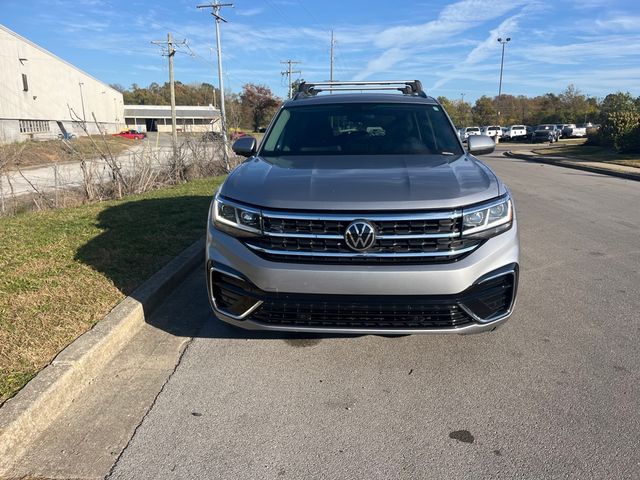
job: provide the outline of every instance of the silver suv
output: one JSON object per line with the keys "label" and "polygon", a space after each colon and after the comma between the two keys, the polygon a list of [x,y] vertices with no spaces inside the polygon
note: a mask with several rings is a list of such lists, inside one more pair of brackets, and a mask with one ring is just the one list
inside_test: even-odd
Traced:
{"label": "silver suv", "polygon": [[[424,93],[419,81],[379,82],[303,83],[293,100],[287,101],[275,116],[259,148],[254,137],[242,137],[233,144],[234,152],[248,158],[228,176],[212,201],[208,225],[206,264],[209,300],[217,318],[242,328],[301,332],[397,334],[426,333],[471,333],[492,330],[505,321],[512,311],[518,284],[519,244],[514,206],[507,188],[487,166],[472,155],[491,153],[496,146],[488,136],[470,136],[466,152],[452,123],[439,102]],[[374,90],[399,90],[401,94],[368,92]]]}

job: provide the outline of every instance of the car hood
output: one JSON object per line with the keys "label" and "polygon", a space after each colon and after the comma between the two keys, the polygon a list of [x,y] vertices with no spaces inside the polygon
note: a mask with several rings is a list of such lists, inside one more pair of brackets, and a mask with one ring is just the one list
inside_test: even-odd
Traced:
{"label": "car hood", "polygon": [[497,178],[488,167],[469,154],[456,157],[442,155],[322,156],[253,157],[244,162],[231,173],[221,188],[221,195],[234,200],[264,208],[312,210],[385,210],[454,208],[483,201],[500,195],[504,190]]}

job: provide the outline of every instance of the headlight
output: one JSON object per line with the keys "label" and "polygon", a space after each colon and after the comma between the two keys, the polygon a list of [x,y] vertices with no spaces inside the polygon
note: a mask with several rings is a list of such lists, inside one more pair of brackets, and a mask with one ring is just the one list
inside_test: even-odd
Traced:
{"label": "headlight", "polygon": [[262,234],[262,218],[260,210],[238,204],[222,198],[217,194],[214,199],[214,207],[212,210],[213,220],[216,226],[227,233],[237,236],[252,236]]}
{"label": "headlight", "polygon": [[462,236],[466,237],[483,238],[488,238],[499,234],[511,228],[513,221],[513,210],[512,201],[509,195],[505,195],[498,199],[479,206],[463,209],[463,219]]}

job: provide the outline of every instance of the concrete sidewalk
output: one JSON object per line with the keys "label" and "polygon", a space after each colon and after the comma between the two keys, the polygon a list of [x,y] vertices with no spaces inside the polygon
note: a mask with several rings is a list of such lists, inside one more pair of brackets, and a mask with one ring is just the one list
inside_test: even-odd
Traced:
{"label": "concrete sidewalk", "polygon": [[506,151],[504,154],[509,157],[550,164],[581,170],[609,175],[627,179],[640,181],[640,168],[622,165],[601,162],[591,161],[552,155],[541,155],[529,150],[522,150]]}

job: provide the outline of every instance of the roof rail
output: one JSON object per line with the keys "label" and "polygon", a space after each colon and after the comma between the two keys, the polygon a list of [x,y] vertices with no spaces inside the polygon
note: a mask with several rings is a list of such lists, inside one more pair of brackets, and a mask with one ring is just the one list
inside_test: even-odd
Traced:
{"label": "roof rail", "polygon": [[381,90],[388,90],[399,91],[405,95],[412,95],[426,98],[427,96],[423,89],[420,80],[399,80],[397,81],[349,81],[303,82],[298,86],[298,91],[293,99],[297,99],[316,95],[321,92],[325,91],[334,92],[346,91]]}

